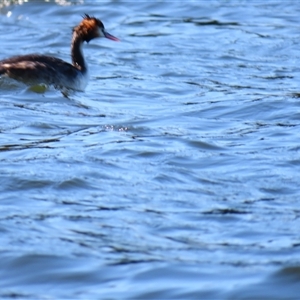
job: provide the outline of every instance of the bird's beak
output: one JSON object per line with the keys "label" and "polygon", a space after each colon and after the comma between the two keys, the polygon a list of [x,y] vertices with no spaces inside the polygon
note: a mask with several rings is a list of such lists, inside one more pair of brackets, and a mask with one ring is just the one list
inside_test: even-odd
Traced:
{"label": "bird's beak", "polygon": [[106,37],[108,39],[115,41],[121,41],[116,37],[115,37],[104,30],[103,31],[104,37]]}

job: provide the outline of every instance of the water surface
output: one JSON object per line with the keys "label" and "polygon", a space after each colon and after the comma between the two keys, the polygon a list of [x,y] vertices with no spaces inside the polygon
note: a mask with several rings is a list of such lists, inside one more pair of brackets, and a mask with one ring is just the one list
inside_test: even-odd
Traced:
{"label": "water surface", "polygon": [[299,17],[300,7],[297,1],[250,1],[175,1],[150,2],[102,1],[7,1],[0,7],[0,37],[2,41],[1,59],[12,55],[36,52],[55,56],[70,61],[69,44],[72,29],[86,12],[101,18],[109,32],[121,39],[121,44],[106,40],[93,40],[84,49],[91,76],[86,92],[75,92],[68,98],[51,88],[44,93],[37,93],[22,85],[6,79],[0,78],[1,187],[0,218],[1,243],[0,296],[4,298],[27,299],[290,299],[297,299],[300,292],[299,235],[300,222],[299,195],[299,119]]}

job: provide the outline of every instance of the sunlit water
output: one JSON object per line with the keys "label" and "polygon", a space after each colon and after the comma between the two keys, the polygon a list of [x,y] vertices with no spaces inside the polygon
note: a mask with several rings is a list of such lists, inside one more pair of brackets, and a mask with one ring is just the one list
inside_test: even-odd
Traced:
{"label": "sunlit water", "polygon": [[81,15],[89,13],[102,19],[108,31],[122,40],[119,44],[106,40],[93,40],[84,49],[90,69],[91,78],[85,93],[76,92],[67,98],[54,89],[38,92],[10,80],[0,79],[1,186],[0,226],[1,238],[0,296],[4,298],[37,299],[298,299],[300,294],[300,201],[299,182],[300,160],[300,69],[299,20],[300,6],[297,1],[156,1],[141,2],[111,1],[28,1],[2,1],[0,12],[1,59],[14,55],[36,52],[55,56],[69,61],[69,46],[71,30],[81,19]]}

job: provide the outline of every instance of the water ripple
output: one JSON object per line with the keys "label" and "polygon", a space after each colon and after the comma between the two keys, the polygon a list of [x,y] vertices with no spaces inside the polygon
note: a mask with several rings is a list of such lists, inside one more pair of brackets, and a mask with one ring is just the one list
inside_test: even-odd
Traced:
{"label": "water ripple", "polygon": [[40,52],[70,61],[69,46],[72,28],[85,12],[101,17],[108,30],[121,39],[121,44],[98,39],[85,46],[84,51],[92,77],[85,93],[72,93],[67,98],[54,89],[33,89],[5,78],[0,78],[0,124],[1,198],[0,219],[2,267],[0,273],[0,297],[22,299],[106,298],[113,299],[208,299],[297,298],[299,294],[299,208],[298,186],[299,148],[299,51],[298,8],[295,2],[248,2],[240,5],[220,1],[198,2],[140,2],[130,5],[122,0],[104,3],[97,1],[39,1],[7,1],[0,5],[0,26],[6,29],[0,32],[3,41],[1,59],[16,54]]}

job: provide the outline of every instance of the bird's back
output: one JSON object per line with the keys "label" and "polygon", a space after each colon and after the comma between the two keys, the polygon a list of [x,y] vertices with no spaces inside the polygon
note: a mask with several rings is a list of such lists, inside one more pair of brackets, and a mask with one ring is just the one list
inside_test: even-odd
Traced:
{"label": "bird's back", "polygon": [[[38,84],[47,84],[57,86],[55,87],[65,86],[66,82],[70,81],[70,78],[76,78],[79,71],[72,65],[62,60],[57,58],[44,55],[28,54],[29,55],[16,56],[0,61],[0,75],[6,75],[17,80],[33,85]],[[70,88],[74,88],[72,85]]]}

